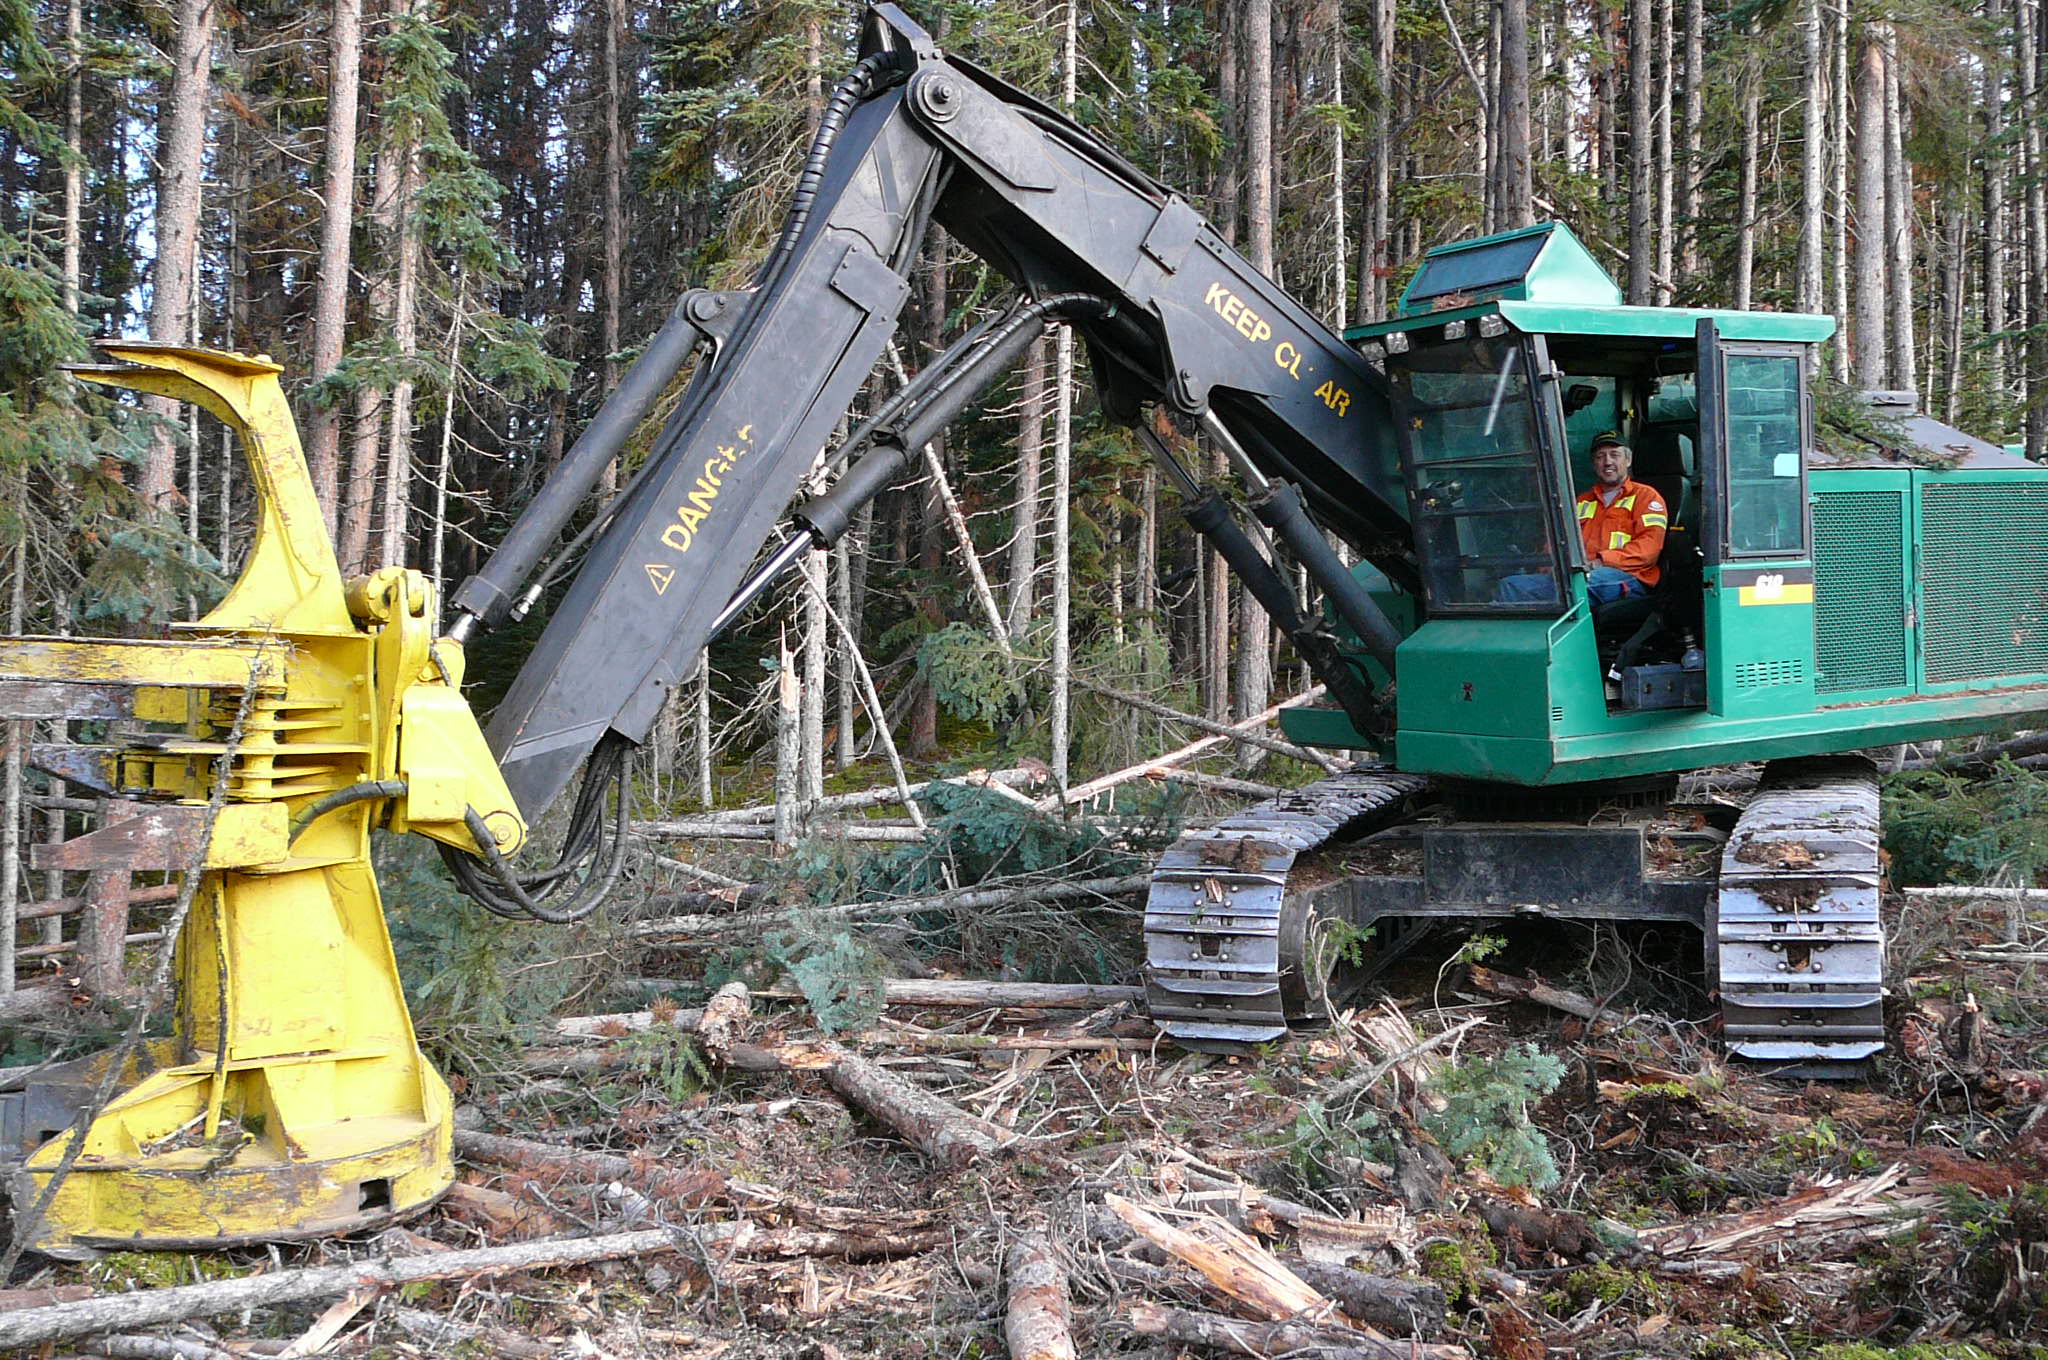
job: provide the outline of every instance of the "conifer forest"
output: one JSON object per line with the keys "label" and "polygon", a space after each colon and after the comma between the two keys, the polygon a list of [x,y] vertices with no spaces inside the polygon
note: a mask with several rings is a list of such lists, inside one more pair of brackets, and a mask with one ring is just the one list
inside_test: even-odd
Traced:
{"label": "conifer forest", "polygon": [[[231,767],[266,711],[216,685],[210,743],[155,742],[196,770],[176,801],[207,829],[120,867],[61,854],[145,813],[87,772],[137,730],[143,708],[58,712],[8,659],[21,639],[165,641],[221,606],[257,550],[263,472],[216,411],[80,381],[99,340],[138,339],[274,360],[342,575],[411,568],[444,601],[489,560],[691,289],[742,290],[772,273],[809,150],[859,59],[866,6],[853,0],[0,0],[0,1164],[9,1218],[0,1278],[0,1354],[206,1360],[264,1355],[773,1358],[1207,1356],[2014,1360],[2048,1355],[2048,720],[2023,708],[1960,735],[1866,747],[1884,819],[1867,886],[1882,910],[1882,1059],[1850,1081],[1793,1079],[1732,1060],[1699,924],[1518,914],[1323,930],[1301,947],[1328,969],[1372,974],[1279,1039],[1225,1053],[1176,1046],[1146,1000],[1146,903],[1177,841],[1322,780],[1383,769],[1280,727],[1281,709],[1328,700],[1314,656],[1200,534],[1158,443],[1243,500],[1261,489],[1214,433],[1115,420],[1077,330],[1050,323],[853,518],[752,603],[673,687],[620,780],[617,865],[592,916],[500,922],[396,819],[362,822],[419,1053],[447,1080],[453,1185],[408,1209],[398,1179],[363,1178],[358,1216],[269,1242],[189,1230],[40,1251],[120,1072],[176,1068],[216,1103],[124,1148],[202,1179],[294,1138],[281,1107],[222,1120],[231,1027],[259,1002],[230,996],[222,839]],[[939,45],[1069,118],[1198,212],[1253,267],[1334,332],[1390,320],[1433,247],[1560,221],[1635,306],[1832,317],[1801,381],[1823,447],[1902,440],[1867,392],[2018,457],[2048,461],[2048,7],[2039,0],[901,0]],[[968,243],[935,226],[917,246],[898,326],[833,435],[888,419],[1022,293]],[[513,617],[411,665],[489,717],[687,390],[687,365],[645,411],[568,523],[573,540]],[[1645,877],[1710,880],[1775,751],[1679,772],[1641,842]],[[1335,844],[1300,880],[1425,874],[1420,839]],[[583,804],[534,817],[536,842],[566,847],[588,832]],[[2039,508],[1968,551],[2024,556]],[[285,847],[372,786],[297,808]],[[1257,530],[1289,590],[1309,596],[1313,570]],[[52,1178],[41,1160],[80,1100],[73,1150]],[[2023,607],[1995,642],[2024,652],[2037,625]],[[221,992],[188,982],[217,948]],[[74,1106],[37,1105],[58,1071]],[[832,484],[821,456],[798,494]]]}

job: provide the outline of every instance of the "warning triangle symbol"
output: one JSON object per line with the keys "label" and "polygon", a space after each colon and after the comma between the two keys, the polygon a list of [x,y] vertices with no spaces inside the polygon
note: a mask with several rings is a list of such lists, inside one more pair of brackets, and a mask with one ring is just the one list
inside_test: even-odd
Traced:
{"label": "warning triangle symbol", "polygon": [[665,594],[674,577],[675,571],[671,565],[658,563],[648,563],[644,568],[657,595]]}

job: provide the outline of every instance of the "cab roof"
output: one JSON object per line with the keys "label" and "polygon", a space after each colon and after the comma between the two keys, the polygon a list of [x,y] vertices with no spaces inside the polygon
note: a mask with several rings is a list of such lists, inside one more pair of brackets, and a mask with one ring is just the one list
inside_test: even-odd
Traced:
{"label": "cab roof", "polygon": [[1494,314],[1523,332],[1656,339],[1693,338],[1700,320],[1712,318],[1722,339],[1816,344],[1835,333],[1834,318],[1811,314],[1631,306],[1623,304],[1621,290],[1564,223],[1550,222],[1431,249],[1401,298],[1396,319],[1346,330],[1346,339],[1356,342]]}

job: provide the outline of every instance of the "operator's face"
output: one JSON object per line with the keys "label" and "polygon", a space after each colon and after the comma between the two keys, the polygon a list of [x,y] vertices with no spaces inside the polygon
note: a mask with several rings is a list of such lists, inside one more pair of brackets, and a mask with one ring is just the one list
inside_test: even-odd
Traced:
{"label": "operator's face", "polygon": [[1632,453],[1625,448],[1606,444],[1593,452],[1592,461],[1596,480],[1602,487],[1617,487],[1626,480],[1632,464]]}

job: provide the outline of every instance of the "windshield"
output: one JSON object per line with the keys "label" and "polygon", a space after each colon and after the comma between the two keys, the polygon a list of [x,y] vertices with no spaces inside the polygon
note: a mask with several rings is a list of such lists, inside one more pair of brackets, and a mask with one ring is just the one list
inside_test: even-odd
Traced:
{"label": "windshield", "polygon": [[1450,341],[1387,356],[1387,374],[1405,403],[1401,424],[1417,544],[1432,612],[1484,610],[1556,614],[1562,609],[1561,568],[1552,531],[1556,515],[1547,495],[1528,341],[1511,336]]}

